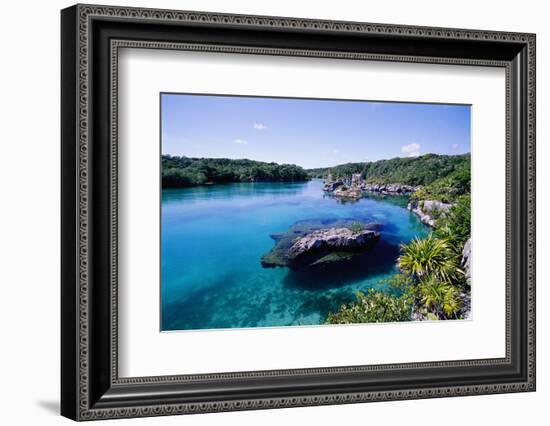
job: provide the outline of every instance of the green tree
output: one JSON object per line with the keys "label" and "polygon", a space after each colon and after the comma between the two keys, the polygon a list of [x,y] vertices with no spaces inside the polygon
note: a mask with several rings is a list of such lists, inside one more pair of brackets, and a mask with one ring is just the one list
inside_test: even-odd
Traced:
{"label": "green tree", "polygon": [[[451,198],[469,191],[470,174],[470,154],[452,156],[448,155],[426,154],[415,158],[395,158],[387,160],[381,160],[374,162],[348,163],[329,168],[319,168],[307,170],[310,177],[323,177],[330,173],[335,177],[348,177],[355,173],[361,173],[366,182],[380,184],[395,183],[426,186],[433,183],[434,187],[430,192],[437,192],[438,196],[450,194]],[[439,184],[434,183],[440,180]]]}
{"label": "green tree", "polygon": [[192,158],[163,155],[161,159],[162,175],[162,188],[176,188],[207,184],[217,184],[235,182],[248,182],[252,180],[263,182],[284,182],[305,181],[309,179],[308,175],[305,170],[296,165],[259,162],[245,159],[237,160],[218,158]]}

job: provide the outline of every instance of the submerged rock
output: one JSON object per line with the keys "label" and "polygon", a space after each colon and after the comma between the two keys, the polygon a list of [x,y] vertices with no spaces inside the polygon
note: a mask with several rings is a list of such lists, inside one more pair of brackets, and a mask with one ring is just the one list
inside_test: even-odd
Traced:
{"label": "submerged rock", "polygon": [[261,260],[262,267],[287,267],[296,268],[306,266],[320,266],[320,265],[346,261],[370,248],[379,238],[379,234],[375,229],[379,226],[375,224],[364,224],[351,220],[340,220],[330,223],[319,221],[307,221],[299,222],[291,227],[287,232],[270,236],[277,242],[272,250],[264,255]]}

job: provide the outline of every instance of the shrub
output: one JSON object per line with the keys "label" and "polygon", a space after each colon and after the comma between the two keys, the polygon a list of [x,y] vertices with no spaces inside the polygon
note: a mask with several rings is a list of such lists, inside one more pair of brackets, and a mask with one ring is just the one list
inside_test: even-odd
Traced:
{"label": "shrub", "polygon": [[365,294],[359,291],[356,296],[357,300],[349,304],[342,305],[336,313],[330,313],[327,318],[326,323],[331,324],[365,323],[380,322],[394,322],[407,321],[411,319],[413,300],[407,293],[398,297],[387,294],[377,290],[371,289]]}
{"label": "shrub", "polygon": [[433,200],[438,200],[447,203],[454,203],[460,196],[470,193],[470,182],[471,178],[470,173],[470,162],[468,156],[468,160],[460,164],[451,172],[439,178],[420,188],[410,197],[415,200],[424,200],[428,199]]}
{"label": "shrub", "polygon": [[448,240],[452,245],[452,246],[461,250],[464,244],[471,234],[471,203],[470,194],[459,197],[456,201],[456,204],[452,207],[448,213],[437,220],[435,226],[436,230],[435,231],[436,236]]}

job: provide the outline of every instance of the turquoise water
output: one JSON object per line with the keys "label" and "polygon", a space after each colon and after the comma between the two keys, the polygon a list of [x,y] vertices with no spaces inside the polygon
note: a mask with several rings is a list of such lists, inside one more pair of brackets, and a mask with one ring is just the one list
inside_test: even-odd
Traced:
{"label": "turquoise water", "polygon": [[[395,263],[399,252],[399,244],[427,234],[428,230],[406,207],[405,197],[368,197],[355,202],[343,203],[323,193],[321,179],[303,183],[248,183],[206,186],[184,189],[162,190],[162,285],[162,330],[177,330],[298,325],[311,325],[323,322],[328,312],[337,310],[341,304],[353,300],[355,291],[373,288],[384,289],[383,279],[397,272]],[[349,219],[380,224],[381,239],[372,250],[343,265],[311,270],[292,271],[287,268],[263,268],[260,262],[261,256],[272,249],[274,242],[270,234],[284,232],[298,220],[318,220]]]}

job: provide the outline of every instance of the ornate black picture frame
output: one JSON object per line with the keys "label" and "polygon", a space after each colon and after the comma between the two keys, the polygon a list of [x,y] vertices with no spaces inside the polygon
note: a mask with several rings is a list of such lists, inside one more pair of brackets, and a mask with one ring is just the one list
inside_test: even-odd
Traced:
{"label": "ornate black picture frame", "polygon": [[[61,11],[62,41],[62,152],[62,266],[61,301],[62,337],[61,414],[75,420],[84,420],[225,411],[529,391],[535,391],[535,34],[531,34],[284,18],[83,5],[77,5]],[[506,183],[506,354],[505,358],[421,363],[354,366],[329,366],[325,368],[151,377],[120,378],[118,374],[117,279],[117,52],[120,47],[191,50],[351,59],[503,67],[506,71],[507,146]]]}

